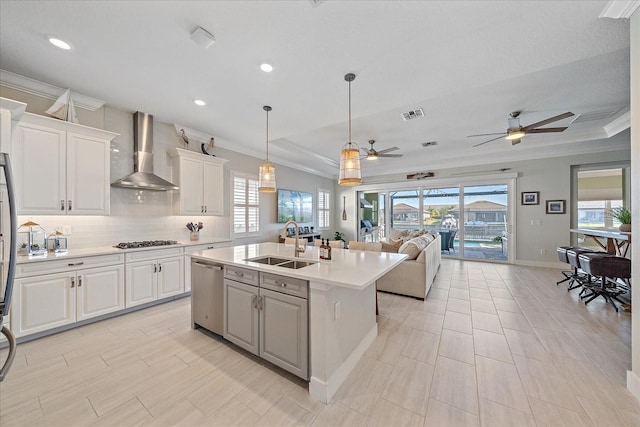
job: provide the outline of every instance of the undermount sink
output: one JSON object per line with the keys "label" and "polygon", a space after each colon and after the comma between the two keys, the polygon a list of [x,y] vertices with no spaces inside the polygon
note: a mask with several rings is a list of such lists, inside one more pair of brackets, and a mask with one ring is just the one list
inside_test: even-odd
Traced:
{"label": "undermount sink", "polygon": [[279,264],[277,266],[284,267],[293,269],[297,269],[305,267],[316,263],[314,262],[294,260],[293,261],[289,261],[285,263]]}
{"label": "undermount sink", "polygon": [[302,268],[317,263],[313,261],[293,260],[290,259],[267,256],[265,257],[260,257],[247,259],[244,261],[247,261],[276,266],[294,269]]}
{"label": "undermount sink", "polygon": [[263,257],[251,259],[248,259],[245,261],[249,261],[264,264],[271,265],[275,265],[283,263],[290,261],[289,259],[272,257],[268,256],[267,257]]}

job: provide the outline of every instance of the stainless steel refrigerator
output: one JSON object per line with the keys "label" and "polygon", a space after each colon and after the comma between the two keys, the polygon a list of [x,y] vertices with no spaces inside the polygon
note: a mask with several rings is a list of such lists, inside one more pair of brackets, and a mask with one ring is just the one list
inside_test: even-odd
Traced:
{"label": "stainless steel refrigerator", "polygon": [[6,377],[15,356],[16,346],[15,338],[9,329],[3,324],[5,317],[9,315],[15,273],[17,250],[17,221],[13,177],[8,153],[0,153],[0,168],[2,168],[4,179],[2,183],[0,195],[0,276],[4,281],[0,285],[0,331],[7,339],[9,348],[7,358],[0,369],[0,383]]}

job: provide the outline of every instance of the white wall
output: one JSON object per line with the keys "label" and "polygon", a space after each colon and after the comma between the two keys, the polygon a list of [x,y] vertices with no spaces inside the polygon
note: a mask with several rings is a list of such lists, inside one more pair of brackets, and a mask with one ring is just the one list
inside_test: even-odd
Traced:
{"label": "white wall", "polygon": [[[462,182],[461,178],[453,175],[464,173],[465,183],[487,176],[480,173],[476,176],[465,173],[496,170],[502,168],[512,168],[504,173],[512,174],[517,173],[516,186],[516,226],[515,231],[517,238],[516,263],[531,265],[557,265],[556,246],[569,245],[571,236],[569,231],[571,222],[570,208],[571,192],[571,166],[580,165],[630,161],[630,150],[619,151],[504,163],[488,164],[480,166],[437,170],[435,178],[416,181],[407,181],[404,175],[381,176],[363,180],[363,186],[372,189],[377,186],[391,188],[389,182],[397,182],[399,186],[410,185],[414,187],[436,185],[440,182]],[[356,192],[363,187],[340,187],[336,185],[336,201],[342,202],[342,195],[347,196],[347,209],[348,221],[340,221],[341,208],[335,212],[335,220],[341,231],[346,233],[346,240],[355,240],[357,223]],[[545,200],[567,200],[567,213],[563,215],[546,215],[545,210]],[[521,191],[540,191],[540,204],[533,206],[520,206],[520,195]],[[625,131],[613,137],[629,139],[629,132]],[[536,221],[540,221],[540,225],[531,225],[531,221]],[[547,254],[541,254],[539,250],[545,250]]]}

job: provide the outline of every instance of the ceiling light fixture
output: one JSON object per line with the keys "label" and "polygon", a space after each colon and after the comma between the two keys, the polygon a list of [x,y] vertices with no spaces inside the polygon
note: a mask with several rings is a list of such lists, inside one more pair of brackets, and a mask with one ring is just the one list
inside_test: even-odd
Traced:
{"label": "ceiling light fixture", "polygon": [[271,193],[276,191],[275,169],[274,165],[269,162],[268,151],[269,139],[268,135],[269,123],[268,115],[272,108],[273,107],[267,106],[262,107],[266,112],[267,117],[266,122],[266,159],[264,163],[259,167],[259,179],[258,192],[264,192]]}
{"label": "ceiling light fixture", "polygon": [[342,148],[340,156],[339,185],[346,186],[354,186],[362,184],[359,154],[360,149],[356,144],[352,142],[351,123],[351,83],[356,77],[354,73],[349,73],[344,76],[344,78],[349,84],[349,105],[348,134],[348,142]]}
{"label": "ceiling light fixture", "polygon": [[48,39],[50,43],[59,48],[65,50],[70,50],[71,46],[66,42],[62,40],[55,38],[52,37]]}
{"label": "ceiling light fixture", "polygon": [[525,132],[523,130],[519,129],[515,129],[513,130],[508,130],[508,132],[506,136],[505,135],[505,139],[510,140],[516,140],[520,139],[525,136]]}
{"label": "ceiling light fixture", "polygon": [[267,63],[264,63],[260,65],[260,69],[264,72],[268,73],[272,71],[273,70],[273,66]]}
{"label": "ceiling light fixture", "polygon": [[206,104],[206,102],[202,100],[198,99],[197,99],[193,101],[195,102],[194,103],[199,106],[205,106]]}

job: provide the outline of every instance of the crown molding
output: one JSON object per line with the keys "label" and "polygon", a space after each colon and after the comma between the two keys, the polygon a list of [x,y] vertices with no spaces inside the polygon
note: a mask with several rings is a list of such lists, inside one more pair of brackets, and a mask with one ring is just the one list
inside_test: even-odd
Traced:
{"label": "crown molding", "polygon": [[598,18],[612,18],[614,19],[625,18],[629,19],[640,5],[640,0],[612,0],[608,2],[608,3],[600,14]]}
{"label": "crown molding", "polygon": [[25,113],[27,104],[6,98],[0,97],[0,109],[10,110],[12,120],[19,120],[24,113]]}
{"label": "crown molding", "polygon": [[630,111],[628,111],[621,115],[603,127],[607,134],[607,138],[613,136],[627,129],[631,126],[631,116]]}
{"label": "crown molding", "polygon": [[[56,86],[0,69],[0,83],[1,85],[27,93],[53,100],[57,99],[67,90],[64,88],[60,88]],[[73,99],[75,107],[83,108],[90,111],[94,111],[102,107],[105,103],[105,101],[75,92],[71,90],[71,96]]]}

